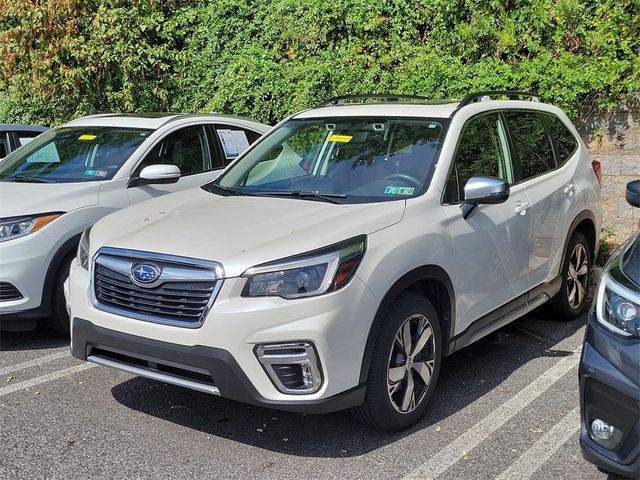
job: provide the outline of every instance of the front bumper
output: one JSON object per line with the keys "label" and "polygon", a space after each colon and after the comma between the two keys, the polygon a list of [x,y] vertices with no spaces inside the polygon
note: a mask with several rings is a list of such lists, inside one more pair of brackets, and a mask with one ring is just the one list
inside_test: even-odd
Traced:
{"label": "front bumper", "polygon": [[12,240],[0,243],[0,282],[12,285],[20,294],[0,302],[0,323],[5,324],[9,322],[16,323],[33,320],[38,314],[41,306],[44,283],[54,250],[55,243],[41,231],[36,233]]}
{"label": "front bumper", "polygon": [[[640,478],[640,340],[620,337],[600,325],[591,309],[580,366],[581,444],[583,456],[588,461],[605,470],[631,478]],[[596,418],[600,418],[622,431],[622,437],[616,446],[607,448],[597,443],[590,434],[591,422]]]}
{"label": "front bumper", "polygon": [[[75,357],[85,360],[97,350],[107,350],[130,357],[150,359],[153,363],[174,364],[208,375],[221,396],[249,403],[287,410],[322,413],[362,404],[364,388],[359,382],[367,337],[379,302],[357,276],[341,290],[317,297],[288,300],[275,297],[249,298],[240,297],[246,279],[238,278],[225,279],[215,300],[202,325],[197,328],[186,328],[130,318],[100,310],[91,303],[90,274],[74,262],[66,288],[72,321],[72,350]],[[322,384],[318,390],[307,394],[283,393],[273,382],[258,359],[256,352],[258,345],[308,342],[314,346],[322,371]],[[141,375],[154,377],[139,370],[128,370]],[[196,386],[196,390],[207,390]]]}

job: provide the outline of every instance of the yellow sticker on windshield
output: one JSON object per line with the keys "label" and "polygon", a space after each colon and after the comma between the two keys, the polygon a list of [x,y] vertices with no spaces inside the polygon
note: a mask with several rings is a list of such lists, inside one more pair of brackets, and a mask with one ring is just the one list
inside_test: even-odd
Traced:
{"label": "yellow sticker on windshield", "polygon": [[92,140],[96,139],[97,136],[92,134],[83,134],[78,137],[78,140]]}
{"label": "yellow sticker on windshield", "polygon": [[329,137],[329,141],[346,143],[350,141],[353,137],[354,136],[348,135],[342,135],[334,134]]}

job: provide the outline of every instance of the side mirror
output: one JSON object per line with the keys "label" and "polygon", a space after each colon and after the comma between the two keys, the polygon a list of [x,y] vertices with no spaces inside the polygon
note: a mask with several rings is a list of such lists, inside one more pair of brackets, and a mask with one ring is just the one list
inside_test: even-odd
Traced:
{"label": "side mirror", "polygon": [[636,181],[629,182],[626,187],[626,199],[628,203],[632,206],[640,208],[640,180],[634,180]]}
{"label": "side mirror", "polygon": [[474,176],[467,181],[464,187],[464,194],[465,196],[464,203],[461,208],[462,210],[463,218],[467,219],[480,204],[497,204],[504,203],[509,197],[509,187],[505,181],[497,178],[480,176]]}
{"label": "side mirror", "polygon": [[175,183],[180,179],[181,175],[180,169],[176,165],[162,164],[155,165],[151,165],[144,168],[138,177],[131,186],[149,185],[156,184],[170,184]]}

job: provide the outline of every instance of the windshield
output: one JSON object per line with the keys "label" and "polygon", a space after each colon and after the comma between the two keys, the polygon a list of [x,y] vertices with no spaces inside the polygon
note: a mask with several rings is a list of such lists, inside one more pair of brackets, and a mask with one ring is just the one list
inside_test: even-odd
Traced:
{"label": "windshield", "polygon": [[48,131],[17,150],[0,163],[0,181],[14,181],[57,183],[110,180],[130,156],[150,134],[152,130],[115,127],[65,127]]}
{"label": "windshield", "polygon": [[210,190],[225,190],[234,194],[289,196],[301,198],[325,197],[339,203],[364,202],[409,198],[421,194],[426,190],[441,147],[447,121],[442,119],[338,117],[334,118],[289,120],[260,141],[214,183],[209,185]]}

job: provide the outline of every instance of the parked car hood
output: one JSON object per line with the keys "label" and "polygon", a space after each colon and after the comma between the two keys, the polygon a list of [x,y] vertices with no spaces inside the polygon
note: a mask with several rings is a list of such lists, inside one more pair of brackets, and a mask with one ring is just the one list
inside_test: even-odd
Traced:
{"label": "parked car hood", "polygon": [[223,264],[226,278],[238,276],[249,267],[317,249],[362,234],[368,234],[399,222],[404,215],[405,201],[347,205],[326,203],[318,201],[286,198],[240,196],[218,196],[197,188],[157,198],[119,211],[105,217],[94,226],[91,233],[91,255],[102,246],[154,252],[217,261]]}
{"label": "parked car hood", "polygon": [[635,235],[635,239],[623,255],[621,263],[621,268],[624,274],[636,284],[640,287],[640,233]]}
{"label": "parked car hood", "polygon": [[52,212],[67,212],[88,206],[98,204],[99,182],[73,183],[24,183],[0,182],[0,218],[28,215]]}

